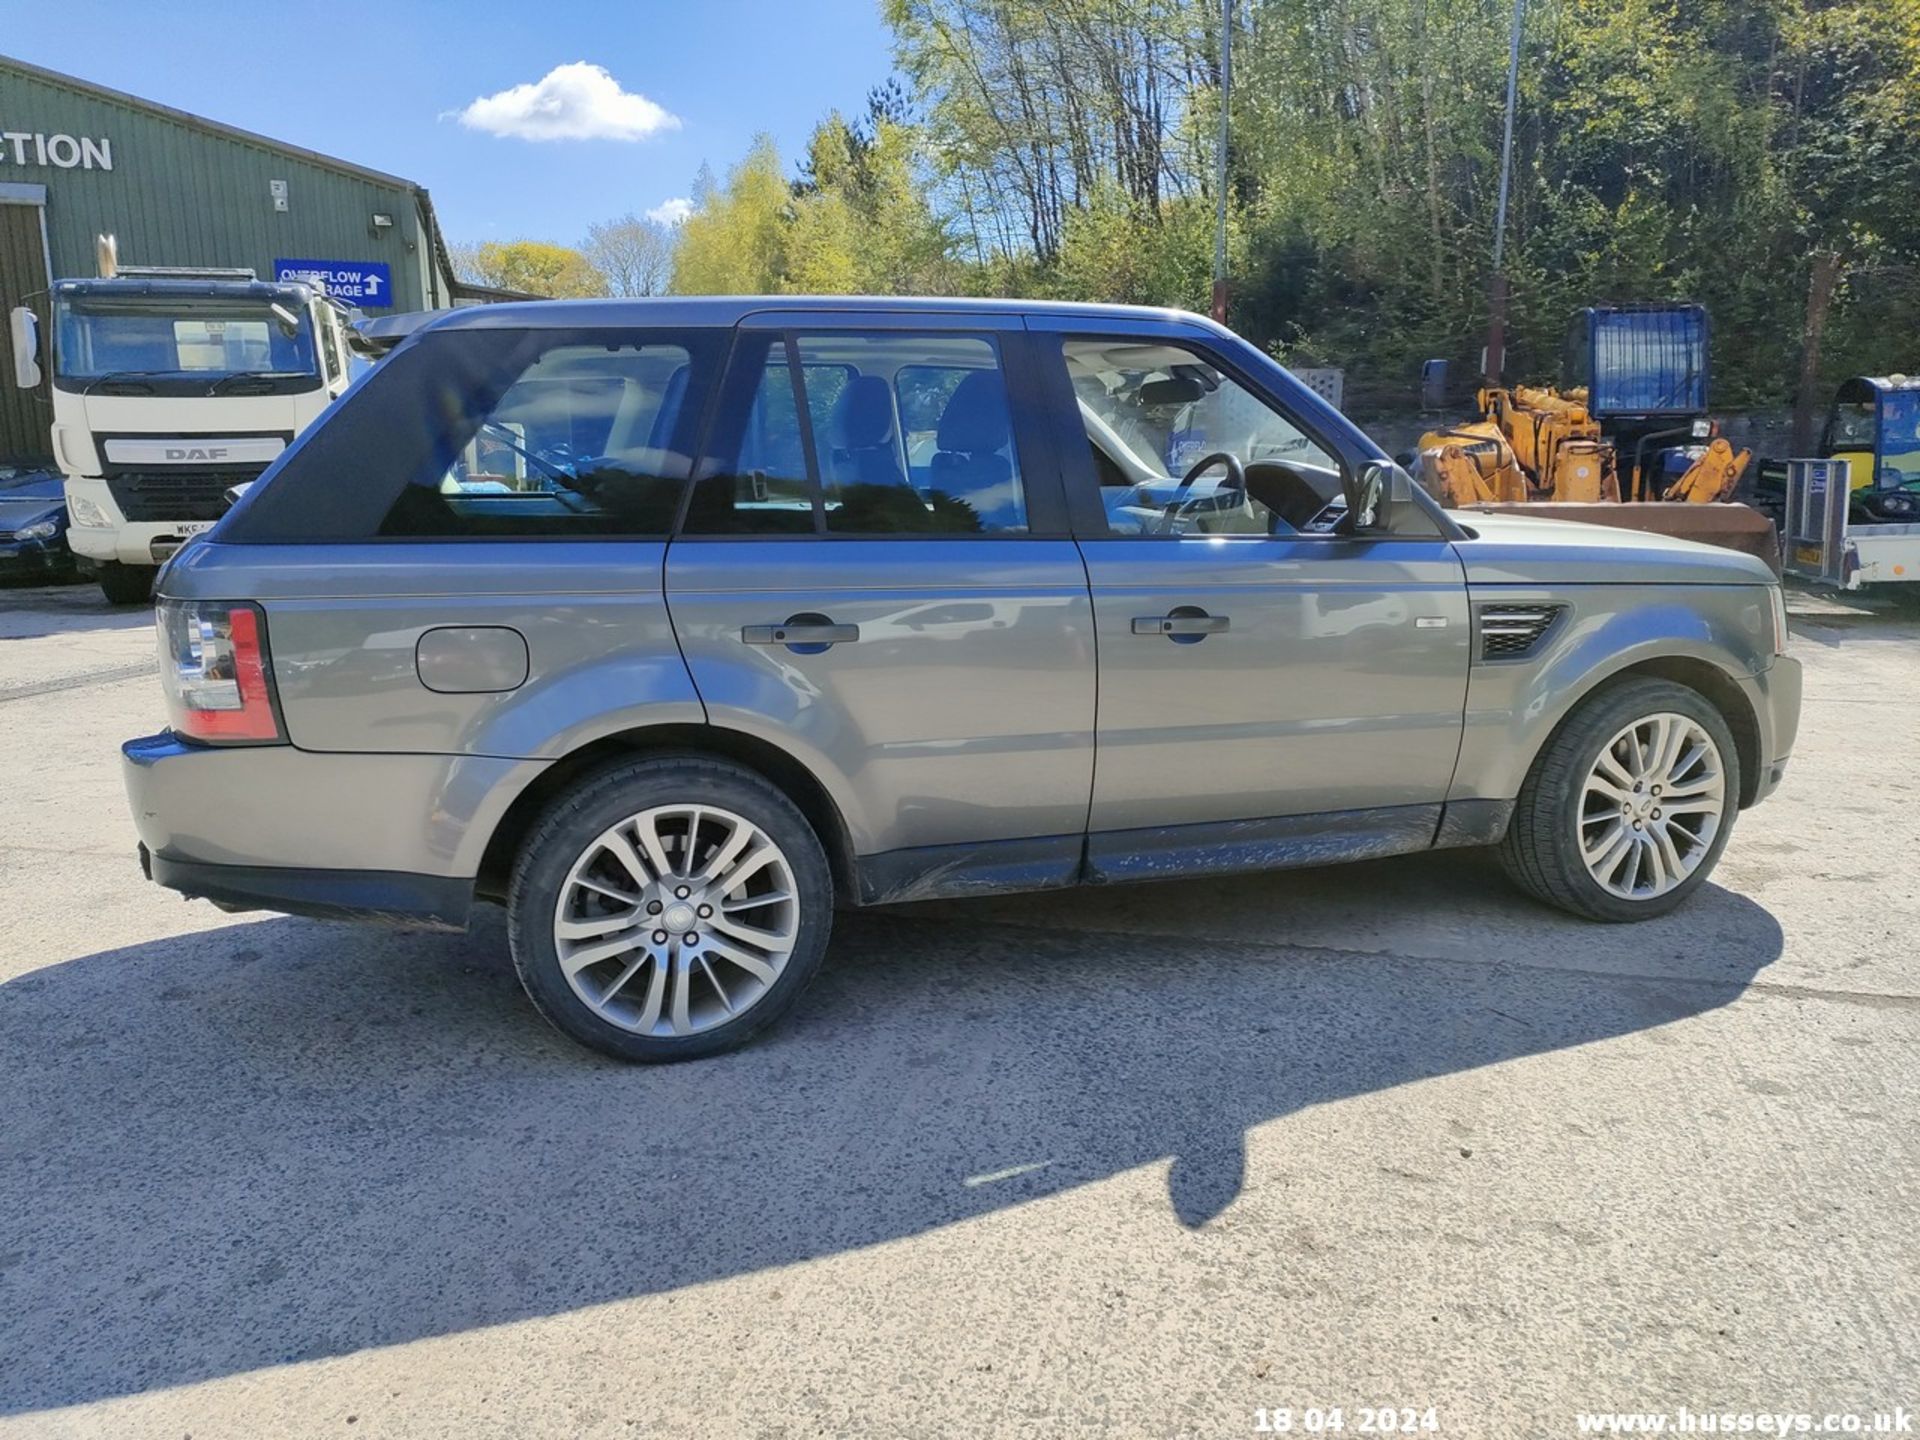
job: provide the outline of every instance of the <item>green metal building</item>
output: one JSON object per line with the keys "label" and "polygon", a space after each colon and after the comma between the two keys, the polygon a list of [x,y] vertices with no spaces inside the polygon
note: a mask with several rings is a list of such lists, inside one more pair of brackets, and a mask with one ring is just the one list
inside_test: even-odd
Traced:
{"label": "green metal building", "polygon": [[[418,184],[0,55],[0,313],[25,303],[40,312],[45,334],[47,287],[53,279],[96,275],[96,236],[113,235],[123,266],[246,267],[265,280],[281,274],[336,276],[335,294],[373,314],[442,307],[489,298],[491,293],[456,282],[427,192]],[[0,462],[46,455],[49,410],[42,395],[14,388],[4,325],[0,328]]]}

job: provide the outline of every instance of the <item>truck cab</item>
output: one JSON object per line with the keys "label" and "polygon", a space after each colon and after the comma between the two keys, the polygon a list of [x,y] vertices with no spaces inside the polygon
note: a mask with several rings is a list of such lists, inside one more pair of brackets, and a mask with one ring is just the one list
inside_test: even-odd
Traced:
{"label": "truck cab", "polygon": [[1670,487],[1703,456],[1714,431],[1709,414],[1709,317],[1704,307],[1695,303],[1643,303],[1586,307],[1575,315],[1563,354],[1562,385],[1570,391],[1585,391],[1587,411],[1614,448],[1621,498],[1632,501],[1670,498]]}
{"label": "truck cab", "polygon": [[[1920,377],[1895,374],[1888,377],[1856,376],[1845,380],[1837,390],[1809,460],[1847,463],[1849,496],[1846,518],[1850,527],[1872,527],[1854,533],[1869,535],[1875,544],[1893,539],[1888,527],[1914,528],[1920,521]],[[1789,459],[1763,461],[1756,481],[1756,504],[1794,524]],[[1882,577],[1908,579],[1910,555],[1903,555],[1901,573]]]}
{"label": "truck cab", "polygon": [[[1850,378],[1839,387],[1821,438],[1820,453],[1823,458],[1849,461],[1850,488],[1856,492],[1920,492],[1920,378],[1897,376]],[[1901,508],[1903,520],[1917,513],[1911,499]]]}
{"label": "truck cab", "polygon": [[95,563],[107,599],[120,604],[145,600],[160,562],[224,514],[232,487],[253,480],[346,389],[350,376],[342,308],[304,283],[263,283],[246,274],[129,274],[124,270],[112,279],[63,280],[53,285],[52,448],[66,480],[72,550]]}

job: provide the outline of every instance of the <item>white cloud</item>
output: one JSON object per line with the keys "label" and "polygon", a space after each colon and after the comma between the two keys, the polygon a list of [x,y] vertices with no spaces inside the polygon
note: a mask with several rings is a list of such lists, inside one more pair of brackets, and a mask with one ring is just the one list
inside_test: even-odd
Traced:
{"label": "white cloud", "polygon": [[654,223],[670,227],[677,226],[684,222],[693,212],[695,207],[690,199],[685,197],[675,197],[667,200],[645,212],[646,218]]}
{"label": "white cloud", "polygon": [[582,139],[641,140],[663,130],[679,129],[681,120],[642,94],[625,91],[604,67],[583,61],[557,66],[536,82],[521,84],[475,100],[455,114],[463,125],[492,134],[536,141]]}

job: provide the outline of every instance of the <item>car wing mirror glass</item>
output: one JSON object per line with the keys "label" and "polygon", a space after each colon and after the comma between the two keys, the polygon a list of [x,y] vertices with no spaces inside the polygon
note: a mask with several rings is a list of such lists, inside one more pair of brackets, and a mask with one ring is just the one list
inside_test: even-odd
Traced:
{"label": "car wing mirror glass", "polygon": [[1346,506],[1343,528],[1351,534],[1373,533],[1387,528],[1387,512],[1392,498],[1395,467],[1389,462],[1369,461],[1354,469],[1343,471],[1342,482]]}

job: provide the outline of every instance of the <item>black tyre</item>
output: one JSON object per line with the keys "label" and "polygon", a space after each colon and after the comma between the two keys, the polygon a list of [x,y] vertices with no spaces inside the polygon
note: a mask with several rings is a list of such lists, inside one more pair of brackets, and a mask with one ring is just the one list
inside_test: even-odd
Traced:
{"label": "black tyre", "polygon": [[587,775],[550,805],[522,844],[508,891],[509,938],[516,971],[537,1009],[560,1030],[587,1046],[625,1061],[664,1062],[713,1055],[736,1047],[786,1013],[818,971],[828,942],[833,912],[832,879],[820,840],[796,806],[762,776],[725,762],[696,756],[668,756],[620,763]]}
{"label": "black tyre", "polygon": [[152,589],[158,567],[133,565],[110,561],[99,563],[97,567],[98,580],[107,601],[115,605],[145,604],[151,597]]}
{"label": "black tyre", "polygon": [[1726,844],[1738,806],[1741,780],[1738,754],[1724,717],[1700,693],[1674,682],[1633,678],[1605,688],[1582,702],[1560,726],[1536,759],[1524,783],[1500,854],[1507,873],[1522,889],[1548,904],[1597,921],[1627,922],[1668,913],[1706,881]]}

